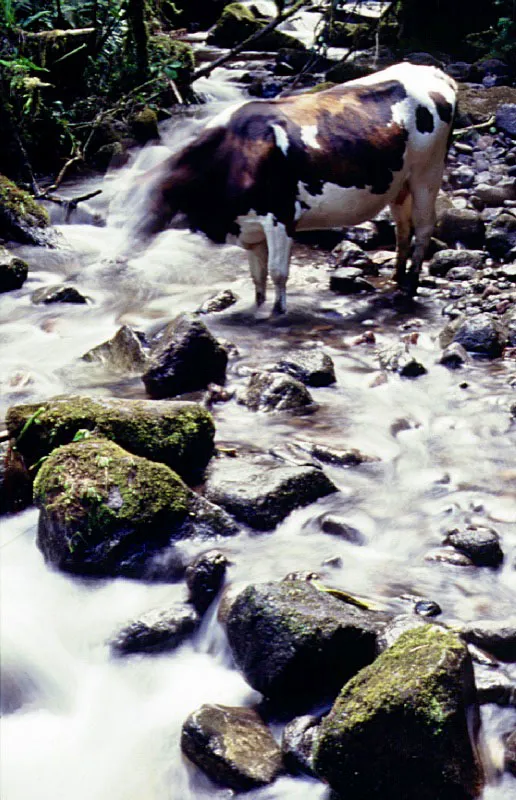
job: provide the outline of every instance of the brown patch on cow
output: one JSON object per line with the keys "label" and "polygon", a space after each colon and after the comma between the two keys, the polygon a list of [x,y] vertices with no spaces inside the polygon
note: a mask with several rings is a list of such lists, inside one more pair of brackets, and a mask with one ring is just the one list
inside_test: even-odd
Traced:
{"label": "brown patch on cow", "polygon": [[408,182],[405,182],[402,187],[400,191],[396,197],[394,201],[394,205],[402,206],[408,196],[410,192],[409,186]]}
{"label": "brown patch on cow", "polygon": [[434,103],[439,116],[442,121],[448,124],[452,123],[453,113],[453,105],[447,101],[445,97],[440,92],[429,92],[429,95]]}

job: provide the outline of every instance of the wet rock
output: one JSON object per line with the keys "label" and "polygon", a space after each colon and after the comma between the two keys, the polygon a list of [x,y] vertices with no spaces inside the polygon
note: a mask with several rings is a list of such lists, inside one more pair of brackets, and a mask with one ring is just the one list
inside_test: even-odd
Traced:
{"label": "wet rock", "polygon": [[271,457],[263,455],[232,458],[220,458],[213,461],[208,473],[205,492],[206,497],[212,502],[223,507],[238,520],[257,530],[271,530],[296,508],[305,506],[335,491],[336,487],[322,471],[312,466],[298,466],[288,465]]}
{"label": "wet rock", "polygon": [[359,268],[362,274],[373,275],[378,275],[378,268],[370,256],[357,244],[348,240],[344,240],[332,250],[332,255],[336,261],[336,268]]}
{"label": "wet rock", "polygon": [[19,258],[11,256],[9,252],[4,248],[0,246],[0,294],[9,291],[15,290],[21,288],[28,276],[28,266],[26,262]]}
{"label": "wet rock", "polygon": [[408,631],[432,624],[425,618],[412,612],[411,614],[399,614],[387,624],[384,630],[379,636],[377,642],[377,653],[380,653],[392,646],[400,637],[400,636]]}
{"label": "wet rock", "polygon": [[461,629],[461,634],[466,641],[472,643],[503,661],[512,662],[516,662],[516,618],[509,618],[505,620],[481,620],[466,624]]}
{"label": "wet rock", "polygon": [[293,719],[285,726],[282,737],[281,746],[283,761],[288,772],[295,775],[300,774],[306,774],[314,777],[312,758],[314,745],[318,733],[319,718],[311,715],[305,715]]}
{"label": "wet rock", "polygon": [[382,369],[398,373],[401,377],[415,378],[427,373],[427,369],[410,353],[406,345],[401,343],[392,347],[386,348],[378,351],[378,358]]}
{"label": "wet rock", "polygon": [[485,226],[479,213],[473,210],[451,208],[443,211],[440,216],[436,225],[435,236],[450,246],[460,244],[469,249],[481,249],[484,243],[485,233]]}
{"label": "wet rock", "polygon": [[181,739],[181,748],[184,754],[209,777],[214,781],[235,791],[246,791],[272,783],[283,771],[281,751],[272,734],[262,721],[257,712],[252,709],[205,704],[191,714],[183,725]]}
{"label": "wet rock", "polygon": [[425,561],[432,562],[439,562],[448,564],[452,566],[465,567],[469,567],[473,566],[473,562],[471,560],[466,554],[459,551],[452,547],[444,547],[440,548],[436,548],[425,555]]}
{"label": "wet rock", "polygon": [[470,361],[470,358],[467,352],[463,346],[457,342],[454,342],[445,348],[439,360],[439,363],[451,369],[455,369],[459,368]]}
{"label": "wet rock", "polygon": [[197,313],[203,315],[213,313],[220,313],[236,303],[239,298],[232,290],[226,289],[217,293],[203,302],[197,311]]}
{"label": "wet rock", "polygon": [[475,277],[475,268],[464,266],[466,267],[453,267],[448,271],[447,276],[448,281],[472,281]]}
{"label": "wet rock", "polygon": [[110,642],[112,650],[118,655],[126,655],[136,653],[156,653],[174,650],[189,636],[193,634],[199,625],[199,618],[195,610],[189,605],[182,603],[176,603],[173,607],[162,609],[155,609],[146,613],[120,630]]}
{"label": "wet rock", "polygon": [[147,392],[154,399],[176,396],[183,393],[204,389],[211,383],[224,384],[228,357],[226,351],[211,334],[203,322],[191,315],[185,315],[166,327],[161,334],[156,350],[152,353],[152,365],[144,374],[142,378]]}
{"label": "wet rock", "polygon": [[374,249],[380,245],[380,239],[377,226],[373,221],[367,221],[347,229],[345,235],[345,239],[357,245],[362,249],[366,250],[370,250]]}
{"label": "wet rock", "polygon": [[337,269],[331,273],[329,286],[331,290],[340,294],[356,294],[364,291],[369,292],[375,291],[375,287],[368,281],[363,278],[361,269],[353,267],[345,267]]}
{"label": "wet rock", "polygon": [[130,120],[131,131],[138,144],[143,145],[151,141],[155,141],[160,139],[158,128],[158,119],[155,111],[149,107],[144,107],[133,116]]}
{"label": "wet rock", "polygon": [[504,557],[500,544],[500,538],[498,533],[492,529],[485,527],[480,527],[471,525],[461,530],[457,529],[449,531],[443,541],[443,544],[452,546],[460,552],[465,553],[475,565],[496,567],[502,563]]}
{"label": "wet rock", "polygon": [[85,362],[102,364],[115,371],[126,373],[138,373],[143,371],[148,364],[149,359],[145,337],[142,333],[134,330],[125,324],[118,330],[113,338],[93,348],[81,357]]}
{"label": "wet rock", "polygon": [[[477,61],[472,65],[469,80],[476,83],[484,83],[485,86],[508,85],[511,83],[514,76],[512,71],[508,64],[500,59],[494,58],[485,58]],[[490,78],[500,79],[499,83],[489,81]]]}
{"label": "wet rock", "polygon": [[479,198],[485,207],[492,208],[502,207],[506,201],[512,201],[516,199],[516,184],[514,179],[509,179],[494,186],[487,184],[480,184],[476,186],[474,192],[475,196]]}
{"label": "wet rock", "polygon": [[474,656],[473,658],[475,679],[478,701],[481,705],[493,703],[503,707],[508,706],[516,707],[516,684],[504,670],[500,665],[496,664],[489,665],[484,663],[476,663]]}
{"label": "wet rock", "polygon": [[228,613],[226,626],[229,643],[236,663],[248,682],[279,708],[305,710],[315,703],[333,697],[345,681],[374,658],[376,640],[388,618],[385,614],[365,610],[337,599],[327,592],[318,590],[309,582],[295,580],[249,585],[237,596]]}
{"label": "wet rock", "polygon": [[122,142],[117,141],[104,144],[97,149],[92,158],[92,163],[95,169],[105,173],[109,168],[118,168],[125,165],[129,159],[129,155]]}
{"label": "wet rock", "polygon": [[190,490],[169,467],[132,455],[112,442],[93,438],[59,447],[48,456],[37,475],[34,485],[34,500],[40,511],[38,530],[38,544],[46,560],[62,570],[87,575],[145,577],[151,569],[154,579],[161,578],[156,572],[159,566],[152,558],[178,540],[197,536],[204,537],[238,532],[236,528],[221,509],[215,508]]}
{"label": "wet rock", "polygon": [[363,463],[371,463],[379,460],[378,458],[367,455],[355,448],[351,448],[345,449],[332,447],[322,444],[313,444],[309,446],[309,451],[313,458],[322,463],[343,467],[352,467],[357,466]]}
{"label": "wet rock", "polygon": [[424,617],[434,617],[440,615],[442,611],[441,607],[434,601],[423,600],[415,602],[414,611],[417,615]]}
{"label": "wet rock", "polygon": [[513,138],[516,138],[516,103],[503,103],[496,109],[496,124],[497,128]]}
{"label": "wet rock", "polygon": [[447,347],[452,341],[462,345],[466,351],[475,355],[491,358],[496,358],[500,356],[507,342],[507,332],[503,324],[491,314],[481,313],[470,317],[460,316],[444,328],[440,335],[440,343],[442,347]]}
{"label": "wet rock", "polygon": [[472,168],[465,165],[462,165],[450,172],[449,177],[449,182],[453,189],[471,188],[475,181],[475,172]]}
{"label": "wet rock", "polygon": [[507,340],[508,346],[512,347],[516,347],[516,305],[514,305],[506,312],[503,318],[503,323],[506,329],[507,333]]}
{"label": "wet rock", "polygon": [[18,512],[32,505],[32,479],[22,458],[18,451],[7,442],[0,442],[0,514]]}
{"label": "wet rock", "polygon": [[313,399],[304,384],[289,375],[278,372],[256,372],[253,373],[245,390],[238,395],[238,402],[255,411],[287,411],[301,413],[310,413],[316,409]]}
{"label": "wet rock", "polygon": [[72,442],[76,438],[85,438],[91,432],[113,441],[132,453],[167,465],[187,481],[197,480],[213,453],[214,426],[212,417],[202,406],[191,402],[173,402],[73,396],[54,398],[39,404],[14,405],[7,411],[6,422],[9,435],[29,468],[49,454],[53,448]]}
{"label": "wet rock", "polygon": [[476,759],[468,731],[468,718],[472,723],[473,735],[478,734],[479,722],[471,660],[466,647],[455,634],[433,625],[425,625],[405,633],[371,665],[361,671],[345,685],[328,716],[322,720],[314,754],[315,773],[348,800],[393,796],[393,786],[397,796],[427,800],[477,797],[483,785],[482,770]]}
{"label": "wet rock", "polygon": [[516,776],[516,730],[510,734],[505,743],[504,766],[505,770],[515,776]]}
{"label": "wet rock", "polygon": [[507,213],[501,213],[493,222],[488,225],[486,232],[486,247],[489,252],[494,258],[501,259],[505,258],[508,254],[516,245],[516,217]]}
{"label": "wet rock", "polygon": [[228,563],[226,556],[220,550],[211,550],[200,555],[187,567],[185,575],[189,594],[189,600],[199,614],[204,614],[220,590],[224,582]]}
{"label": "wet rock", "polygon": [[44,208],[36,202],[29,193],[19,188],[11,181],[0,174],[0,238],[6,241],[13,241],[25,244],[38,246],[45,245],[56,245],[57,237],[54,231],[48,226],[49,220],[48,214]]}
{"label": "wet rock", "polygon": [[318,350],[303,350],[291,351],[288,356],[282,357],[275,366],[275,371],[285,373],[308,386],[315,387],[321,387],[330,385],[336,382],[335,371],[333,362],[329,355]]}
{"label": "wet rock", "polygon": [[341,516],[327,514],[321,520],[320,524],[322,532],[336,536],[352,544],[359,545],[365,544],[365,537],[358,529],[351,525]]}
{"label": "wet rock", "polygon": [[31,301],[35,304],[70,303],[73,304],[85,304],[88,302],[87,298],[78,291],[75,287],[63,284],[59,284],[47,287],[43,287],[33,292],[31,296]]}

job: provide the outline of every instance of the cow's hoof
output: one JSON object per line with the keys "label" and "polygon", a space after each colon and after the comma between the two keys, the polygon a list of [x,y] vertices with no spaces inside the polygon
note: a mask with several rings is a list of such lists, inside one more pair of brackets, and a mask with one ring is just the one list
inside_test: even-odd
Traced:
{"label": "cow's hoof", "polygon": [[271,314],[272,317],[277,317],[284,316],[286,313],[286,307],[281,303],[276,302],[273,306]]}
{"label": "cow's hoof", "polygon": [[256,291],[255,298],[256,306],[258,307],[262,306],[265,302],[266,298],[266,296],[265,292],[261,291]]}
{"label": "cow's hoof", "polygon": [[405,276],[402,281],[398,282],[398,287],[400,292],[408,298],[413,298],[416,296],[418,287],[418,276],[411,276],[410,274]]}

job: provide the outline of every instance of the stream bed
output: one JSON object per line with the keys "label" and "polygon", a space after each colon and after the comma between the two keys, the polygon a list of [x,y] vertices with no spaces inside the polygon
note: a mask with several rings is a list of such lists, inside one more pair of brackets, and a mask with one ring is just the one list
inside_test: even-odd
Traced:
{"label": "stream bed", "polygon": [[[58,226],[64,244],[56,250],[18,249],[31,266],[24,288],[0,296],[0,420],[10,405],[70,393],[145,398],[141,378],[122,375],[79,360],[86,351],[108,339],[124,324],[151,334],[182,311],[192,311],[219,290],[230,288],[241,298],[231,309],[204,318],[213,335],[235,344],[227,383],[238,390],[253,372],[297,348],[322,349],[334,360],[337,383],[311,391],[319,409],[309,416],[255,413],[232,400],[213,406],[217,446],[242,452],[258,449],[295,459],[305,443],[358,449],[374,459],[357,467],[324,466],[339,492],[293,513],[271,533],[244,532],[220,545],[230,561],[229,582],[279,580],[292,571],[314,570],[333,586],[367,598],[394,614],[409,611],[412,596],[438,601],[443,611],[439,619],[450,624],[514,616],[516,593],[516,423],[509,410],[515,399],[516,372],[514,359],[475,360],[456,371],[440,365],[438,335],[444,324],[440,302],[424,291],[408,312],[383,299],[383,289],[364,297],[340,297],[328,291],[327,252],[303,243],[295,247],[288,290],[289,313],[280,321],[256,317],[245,253],[237,248],[216,246],[189,232],[174,229],[159,235],[148,251],[126,261],[116,258],[141,208],[129,190],[138,175],[169,152],[154,145],[140,153],[122,170],[66,188],[71,196],[100,187],[104,192]],[[46,565],[35,543],[38,513],[33,509],[0,519],[0,579],[3,688],[10,700],[2,721],[0,786],[3,800],[223,800],[233,793],[216,787],[182,757],[179,745],[181,726],[187,715],[204,702],[249,706],[260,699],[234,668],[222,629],[212,608],[194,638],[170,654],[113,659],[107,642],[116,630],[145,611],[184,597],[184,584],[151,584],[123,579],[95,581],[60,574]],[[499,568],[462,567],[426,558],[442,544],[446,531],[471,523],[493,528],[499,533],[505,560]],[[309,778],[282,777],[273,785],[247,794],[253,800],[323,800],[329,790]],[[381,369],[378,354],[398,344],[404,336],[411,336],[411,352],[428,372],[413,380]],[[516,727],[516,709],[483,706],[484,733],[495,762],[503,735]],[[63,282],[71,283],[90,299],[86,305],[33,305],[30,297],[37,288]],[[241,97],[239,86],[222,81],[220,77],[205,81],[204,92],[215,99],[201,110],[202,119]],[[338,514],[363,535],[361,547],[320,531],[322,515]],[[163,142],[173,150],[189,138],[201,122],[190,111],[163,130]],[[486,788],[482,800],[509,800],[516,796],[516,780],[507,774]]]}

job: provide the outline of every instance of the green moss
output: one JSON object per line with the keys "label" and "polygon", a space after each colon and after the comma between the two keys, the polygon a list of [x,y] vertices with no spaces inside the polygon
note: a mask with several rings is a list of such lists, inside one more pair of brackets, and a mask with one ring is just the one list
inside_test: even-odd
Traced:
{"label": "green moss", "polygon": [[204,468],[213,452],[214,425],[211,415],[199,404],[161,401],[130,401],[73,396],[66,398],[56,398],[39,405],[23,405],[11,407],[7,414],[6,423],[10,435],[29,466],[50,453],[53,448],[71,442],[80,430],[88,430],[117,443],[131,453],[164,463],[189,479],[193,474]]}
{"label": "green moss", "polygon": [[1,175],[0,176],[0,205],[2,205],[9,211],[28,225],[32,227],[46,227],[49,222],[49,217],[46,209],[39,205],[29,193],[17,187],[13,182]]}
{"label": "green moss", "polygon": [[[223,47],[231,47],[253,35],[265,27],[267,23],[257,19],[250,9],[238,3],[230,3],[224,9],[222,14],[208,38],[208,43]],[[277,50],[283,48],[301,50],[305,49],[303,44],[293,37],[278,30],[272,30],[252,44],[252,48],[258,50]]]}
{"label": "green moss", "polygon": [[34,483],[34,500],[58,525],[66,527],[69,546],[78,547],[77,535],[87,544],[105,540],[118,531],[138,530],[150,526],[163,525],[167,527],[180,525],[187,516],[189,505],[189,490],[177,475],[164,465],[131,455],[115,444],[104,440],[89,439],[57,448],[41,467]]}

